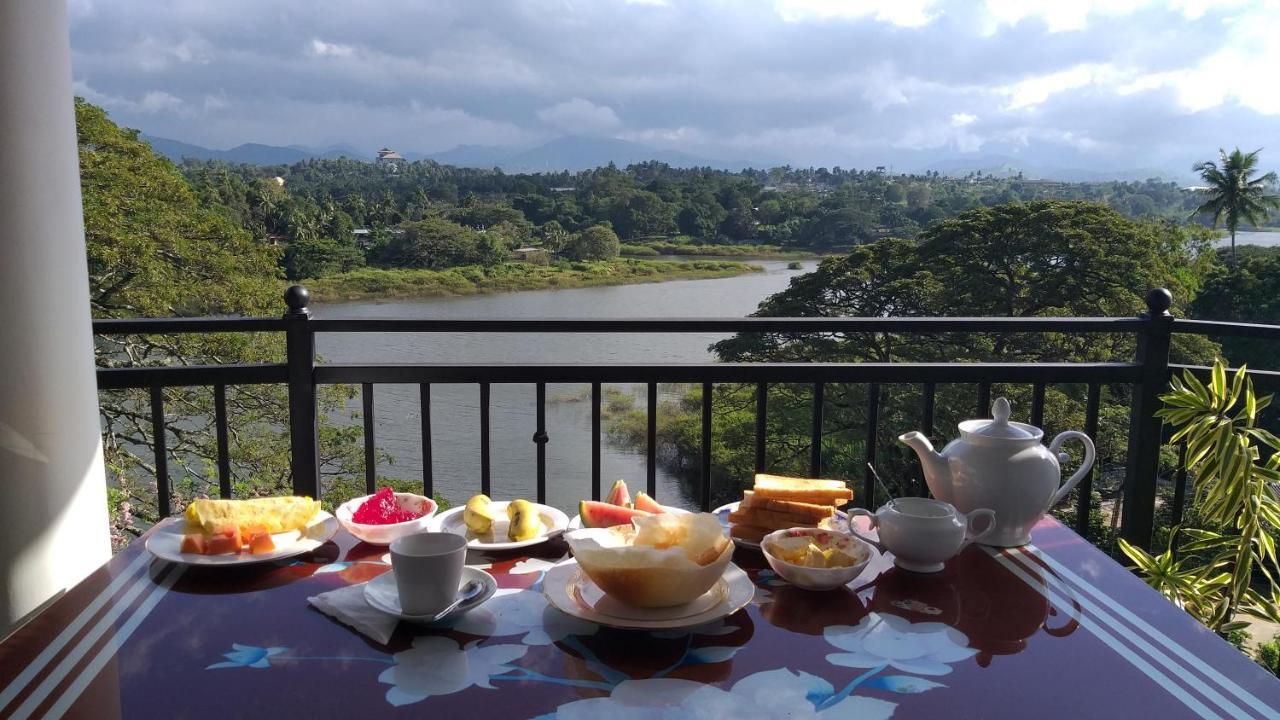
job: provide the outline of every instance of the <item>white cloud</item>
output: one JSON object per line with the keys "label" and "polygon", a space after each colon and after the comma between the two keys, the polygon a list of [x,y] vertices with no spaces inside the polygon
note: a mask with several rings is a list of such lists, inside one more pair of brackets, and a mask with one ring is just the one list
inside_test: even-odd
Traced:
{"label": "white cloud", "polygon": [[933,11],[937,0],[775,0],[774,9],[784,21],[793,23],[798,22],[832,20],[855,20],[869,17],[879,21],[905,27],[917,27],[928,24],[937,16]]}
{"label": "white cloud", "polygon": [[164,91],[154,90],[146,93],[138,104],[138,109],[145,113],[178,112],[184,110],[184,101],[179,98]]}
{"label": "white cloud", "polygon": [[1063,92],[1088,86],[1113,73],[1109,67],[1096,65],[1082,64],[1061,71],[1029,78],[996,89],[996,93],[1008,97],[1007,101],[1004,110],[1017,110],[1042,104],[1052,96]]}
{"label": "white cloud", "polygon": [[599,133],[611,131],[618,127],[621,123],[613,109],[607,106],[598,105],[581,98],[573,98],[539,110],[536,114],[542,122],[559,130],[569,133]]}
{"label": "white cloud", "polygon": [[976,115],[961,112],[963,113],[955,113],[950,116],[950,124],[954,127],[961,127],[972,124],[974,122],[978,119]]}
{"label": "white cloud", "polygon": [[328,43],[317,38],[312,40],[310,46],[310,50],[312,54],[318,57],[328,57],[347,58],[353,55],[355,50],[352,46],[348,45],[333,43]]}

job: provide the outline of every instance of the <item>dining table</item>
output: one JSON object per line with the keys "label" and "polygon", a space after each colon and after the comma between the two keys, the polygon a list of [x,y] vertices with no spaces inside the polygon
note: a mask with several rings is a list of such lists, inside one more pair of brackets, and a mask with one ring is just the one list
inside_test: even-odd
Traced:
{"label": "dining table", "polygon": [[0,642],[0,718],[398,718],[791,718],[1280,718],[1280,681],[1060,522],[1047,516],[1035,526],[1030,544],[1009,549],[971,545],[932,575],[895,568],[891,556],[877,552],[857,579],[832,591],[809,591],[792,586],[771,570],[757,548],[738,547],[733,558],[755,587],[748,606],[695,627],[636,630],[597,625],[551,607],[542,589],[549,570],[569,556],[562,538],[506,553],[468,553],[467,564],[492,574],[498,589],[488,600],[441,626],[400,623],[384,645],[311,607],[307,598],[374,578],[390,569],[387,547],[365,544],[343,531],[303,556],[250,566],[200,567],[162,561],[144,550],[144,535]]}

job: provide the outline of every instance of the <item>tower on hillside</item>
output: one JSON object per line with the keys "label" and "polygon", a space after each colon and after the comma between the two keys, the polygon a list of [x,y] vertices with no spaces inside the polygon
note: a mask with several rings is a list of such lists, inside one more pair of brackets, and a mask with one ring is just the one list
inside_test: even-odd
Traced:
{"label": "tower on hillside", "polygon": [[408,162],[403,156],[394,150],[384,147],[378,151],[375,164],[392,172],[397,171]]}

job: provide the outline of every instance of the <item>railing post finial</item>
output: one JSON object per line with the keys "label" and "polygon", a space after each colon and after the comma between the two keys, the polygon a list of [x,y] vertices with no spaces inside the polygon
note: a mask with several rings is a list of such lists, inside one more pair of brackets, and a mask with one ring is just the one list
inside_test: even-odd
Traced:
{"label": "railing post finial", "polygon": [[1162,288],[1154,288],[1147,293],[1145,297],[1145,303],[1148,309],[1144,316],[1150,319],[1159,318],[1167,318],[1172,317],[1169,311],[1172,305],[1173,299],[1172,293],[1168,289]]}
{"label": "railing post finial", "polygon": [[285,290],[283,297],[285,302],[290,311],[286,315],[295,316],[305,316],[310,315],[309,305],[310,299],[310,293],[308,289],[301,285],[292,285]]}

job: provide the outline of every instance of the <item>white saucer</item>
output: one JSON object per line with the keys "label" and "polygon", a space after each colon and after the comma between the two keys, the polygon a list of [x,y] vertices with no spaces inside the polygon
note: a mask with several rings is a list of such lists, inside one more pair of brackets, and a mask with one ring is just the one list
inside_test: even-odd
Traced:
{"label": "white saucer", "polygon": [[306,528],[301,531],[290,531],[272,534],[272,538],[275,549],[268,553],[255,555],[248,552],[241,552],[237,554],[207,555],[180,552],[181,545],[186,526],[185,520],[180,517],[160,524],[147,540],[145,549],[155,556],[170,562],[194,566],[240,566],[272,561],[296,556],[315,550],[327,542],[337,533],[339,526],[337,519],[327,511],[316,511]]}
{"label": "white saucer", "polygon": [[364,589],[364,597],[371,606],[380,611],[406,621],[423,624],[444,623],[486,601],[497,591],[497,584],[493,577],[482,570],[464,566],[458,589],[473,579],[482,583],[483,588],[479,595],[463,603],[439,620],[432,621],[433,613],[425,615],[410,615],[403,613],[399,599],[394,570],[388,571],[367,582]]}
{"label": "white saucer", "polygon": [[[580,529],[583,527],[580,515],[576,515],[568,522],[567,530],[575,530]],[[671,514],[688,514],[691,512],[682,508],[674,507],[664,506],[665,511]]]}
{"label": "white saucer", "polygon": [[493,501],[490,506],[496,517],[492,524],[491,531],[484,535],[476,535],[466,525],[462,514],[466,507],[456,507],[434,517],[429,529],[436,532],[450,532],[467,538],[469,548],[485,551],[507,550],[526,547],[542,543],[563,533],[569,525],[569,518],[565,513],[557,509],[543,504],[531,503],[537,510],[546,529],[544,533],[529,540],[515,542],[506,540],[509,522],[505,511],[509,501]]}
{"label": "white saucer", "polygon": [[626,629],[673,629],[699,626],[735,613],[750,602],[755,593],[755,586],[744,571],[730,563],[712,588],[691,603],[667,608],[639,608],[620,603],[606,595],[585,575],[575,560],[569,560],[548,570],[543,581],[543,592],[550,604],[569,615],[604,626]]}
{"label": "white saucer", "polygon": [[[728,519],[729,514],[738,509],[740,502],[733,502],[721,506],[712,511],[725,529],[728,530],[731,525]],[[836,508],[834,518],[838,521],[833,527],[830,523],[830,518],[819,523],[819,528],[841,532],[847,532],[845,521],[847,514]],[[759,543],[731,536],[732,540],[737,546],[757,550],[761,548]]]}

